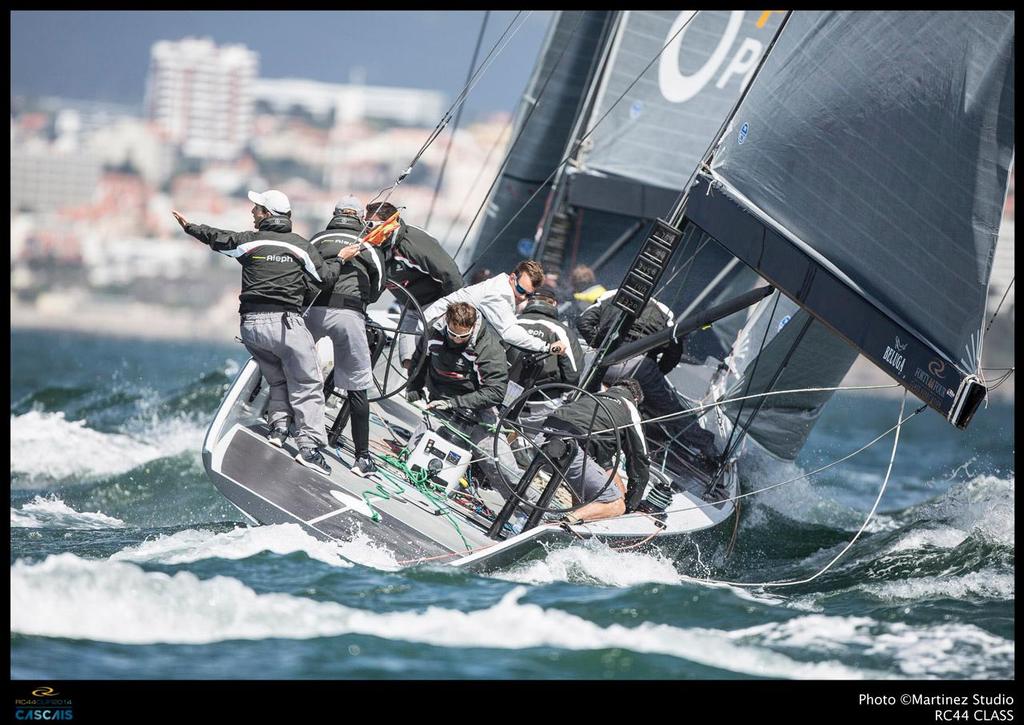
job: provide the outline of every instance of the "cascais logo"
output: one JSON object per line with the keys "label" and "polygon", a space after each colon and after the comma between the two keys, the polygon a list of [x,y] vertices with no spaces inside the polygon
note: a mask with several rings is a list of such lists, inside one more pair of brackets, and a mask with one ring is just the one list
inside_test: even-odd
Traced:
{"label": "cascais logo", "polygon": [[905,362],[905,358],[903,354],[907,347],[907,344],[901,342],[897,335],[893,346],[887,346],[883,355],[883,360],[896,370],[902,375],[904,370]]}
{"label": "cascais logo", "polygon": [[44,687],[38,688],[32,691],[32,695],[36,697],[52,697],[58,694],[53,688],[48,686]]}

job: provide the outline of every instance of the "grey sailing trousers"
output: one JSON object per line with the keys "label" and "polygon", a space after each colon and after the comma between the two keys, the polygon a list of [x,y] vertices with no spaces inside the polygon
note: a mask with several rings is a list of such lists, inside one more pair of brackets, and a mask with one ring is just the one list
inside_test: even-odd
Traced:
{"label": "grey sailing trousers", "polygon": [[348,391],[369,389],[373,384],[371,365],[371,356],[368,343],[365,316],[357,310],[312,306],[306,314],[307,329],[318,339],[325,336],[331,337],[334,353],[333,387]]}
{"label": "grey sailing trousers", "polygon": [[413,307],[409,305],[404,310],[404,315],[398,328],[397,339],[400,361],[411,360],[414,356],[418,341],[423,332],[420,322],[420,318],[416,315]]}
{"label": "grey sailing trousers", "polygon": [[314,341],[300,314],[279,312],[249,312],[241,316],[240,338],[259,365],[262,376],[268,383],[270,400],[268,410],[271,427],[290,424],[297,445],[301,448],[326,446],[322,372],[317,359]]}

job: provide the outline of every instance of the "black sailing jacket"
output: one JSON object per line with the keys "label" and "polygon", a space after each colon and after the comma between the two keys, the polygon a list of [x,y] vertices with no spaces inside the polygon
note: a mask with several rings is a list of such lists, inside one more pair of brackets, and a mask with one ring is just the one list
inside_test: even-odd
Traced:
{"label": "black sailing jacket", "polygon": [[276,215],[263,219],[257,231],[234,232],[192,223],[185,225],[185,231],[214,250],[236,259],[243,267],[239,312],[268,311],[272,308],[284,311],[301,312],[306,288],[304,279],[307,275],[322,288],[330,289],[338,277],[339,260],[325,263],[318,251],[299,235],[291,232],[291,219]]}
{"label": "black sailing jacket", "polygon": [[507,364],[504,351],[496,332],[483,321],[482,315],[478,315],[469,343],[460,347],[445,346],[445,331],[431,325],[429,336],[421,336],[417,345],[417,356],[422,346],[426,345],[427,357],[416,376],[409,384],[409,390],[422,390],[425,383],[432,399],[451,399],[455,407],[479,410],[500,404],[504,397],[508,380]]}
{"label": "black sailing jacket", "polygon": [[427,306],[444,296],[464,286],[463,278],[455,262],[433,237],[420,228],[408,225],[400,219],[398,229],[391,235],[392,242],[388,249],[387,275],[389,279],[406,288],[423,309]]}
{"label": "black sailing jacket", "polygon": [[[358,299],[363,307],[378,300],[387,280],[383,255],[377,248],[365,244],[362,252],[346,262],[338,260],[340,264],[339,277],[332,290],[320,292],[313,304],[319,306],[342,307],[353,305],[344,303]],[[313,236],[310,242],[325,260],[335,259],[343,247],[353,243],[358,243],[363,224],[356,216],[339,215],[332,218],[325,230]]]}
{"label": "black sailing jacket", "polygon": [[[603,342],[617,309],[611,303],[618,289],[612,289],[603,294],[598,300],[584,311],[577,320],[576,325],[581,337],[592,347],[596,348]],[[669,327],[675,322],[673,312],[661,302],[652,297],[633,323],[623,339],[623,344],[631,342]],[[648,352],[647,356],[657,363],[661,372],[666,374],[674,369],[681,359],[684,345],[683,341],[674,344],[671,340],[660,347]]]}
{"label": "black sailing jacket", "polygon": [[565,404],[544,421],[544,426],[566,431],[575,435],[586,435],[588,431],[594,433],[587,439],[576,439],[582,443],[586,442],[588,454],[605,469],[610,468],[615,461],[616,451],[616,436],[612,430],[617,427],[629,481],[626,500],[630,501],[638,489],[642,492],[649,480],[649,457],[640,415],[632,398],[624,388],[614,387],[593,397],[585,394],[575,401]]}
{"label": "black sailing jacket", "polygon": [[[583,354],[576,333],[559,319],[557,308],[545,302],[535,300],[528,303],[523,311],[518,317],[519,324],[532,336],[538,337],[549,343],[560,341],[566,343],[567,349],[564,355],[548,355],[544,360],[542,370],[533,382],[537,385],[548,383],[562,382],[574,385],[578,382],[583,363]],[[509,376],[512,380],[522,383],[523,366],[528,353],[519,348],[509,346],[507,355],[510,367]]]}

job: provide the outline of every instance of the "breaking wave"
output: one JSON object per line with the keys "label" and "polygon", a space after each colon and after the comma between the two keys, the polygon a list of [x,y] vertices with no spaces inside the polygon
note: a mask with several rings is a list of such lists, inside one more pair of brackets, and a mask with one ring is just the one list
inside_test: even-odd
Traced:
{"label": "breaking wave", "polygon": [[297,524],[279,524],[256,527],[237,527],[227,532],[213,532],[200,529],[188,529],[169,535],[162,535],[116,553],[110,560],[172,565],[188,563],[213,558],[235,560],[248,558],[264,551],[282,555],[301,552],[313,559],[334,566],[349,567],[356,563],[384,570],[396,570],[400,568],[392,552],[379,546],[364,534],[360,533],[347,542],[324,542],[308,534]]}
{"label": "breaking wave", "polygon": [[33,410],[21,415],[11,417],[11,462],[12,484],[17,488],[42,488],[57,482],[72,483],[99,479],[123,473],[158,459],[198,450],[205,428],[196,421],[183,417],[160,421],[151,427],[134,434],[98,431],[87,426],[84,420],[68,421],[63,412],[50,413]]}
{"label": "breaking wave", "polygon": [[616,624],[602,626],[566,612],[521,601],[527,589],[517,585],[494,605],[471,612],[430,606],[424,610],[380,613],[278,593],[259,594],[235,579],[219,575],[205,581],[188,572],[148,572],[126,561],[86,561],[72,554],[60,554],[35,565],[16,561],[11,571],[12,633],[127,643],[205,643],[236,639],[290,638],[301,639],[358,634],[446,647],[517,649],[544,647],[583,650],[620,649],[673,656],[730,672],[788,678],[883,678],[887,669],[907,677],[978,676],[1012,669],[1014,643],[968,624],[911,625],[881,622],[865,617],[802,615],[786,621],[732,630],[644,623],[632,628]]}
{"label": "breaking wave", "polygon": [[79,512],[70,507],[54,494],[48,497],[36,496],[30,502],[26,503],[19,509],[11,508],[10,517],[10,527],[31,528],[78,529],[100,529],[125,527],[125,523],[119,519],[99,512]]}

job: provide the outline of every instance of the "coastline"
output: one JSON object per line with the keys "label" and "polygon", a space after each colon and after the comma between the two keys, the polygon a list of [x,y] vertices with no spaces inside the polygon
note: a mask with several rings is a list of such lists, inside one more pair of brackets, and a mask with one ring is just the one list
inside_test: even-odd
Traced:
{"label": "coastline", "polygon": [[231,296],[230,304],[225,305],[223,300],[208,308],[177,308],[134,301],[129,304],[117,303],[82,293],[70,293],[40,295],[36,304],[27,304],[11,295],[11,329],[25,329],[92,333],[124,338],[233,343],[239,329],[236,296]]}

